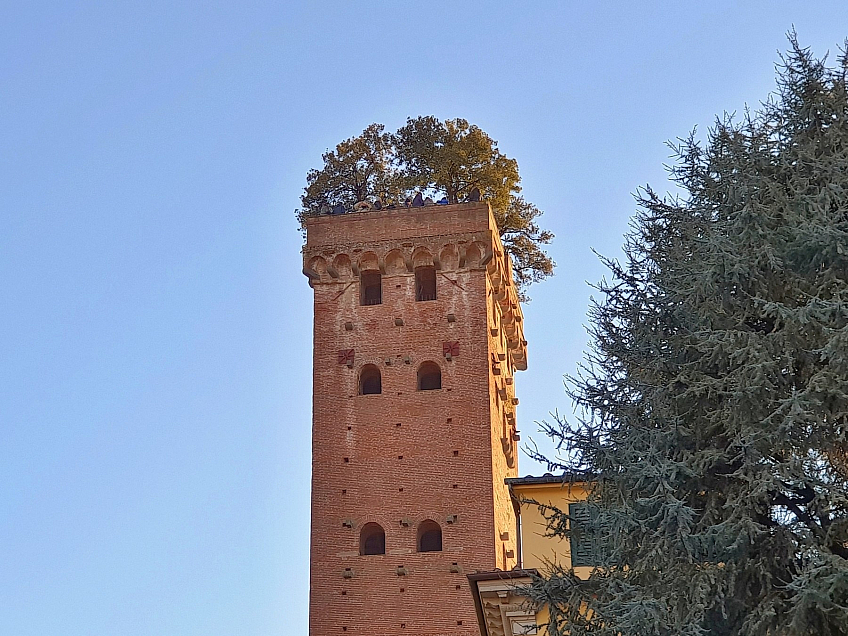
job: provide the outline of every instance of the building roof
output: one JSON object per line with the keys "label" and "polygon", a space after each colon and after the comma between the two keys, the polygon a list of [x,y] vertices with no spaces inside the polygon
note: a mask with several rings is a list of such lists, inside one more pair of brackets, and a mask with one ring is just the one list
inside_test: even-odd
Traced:
{"label": "building roof", "polygon": [[538,575],[538,571],[534,568],[528,569],[521,569],[517,568],[512,570],[498,570],[479,572],[475,572],[467,575],[468,580],[472,582],[495,580],[507,580],[534,576]]}
{"label": "building roof", "polygon": [[524,477],[506,478],[504,481],[507,486],[543,484],[583,482],[591,481],[592,475],[584,475],[573,473],[566,473],[558,475],[554,475],[550,473],[545,473],[544,475],[538,476],[529,475]]}

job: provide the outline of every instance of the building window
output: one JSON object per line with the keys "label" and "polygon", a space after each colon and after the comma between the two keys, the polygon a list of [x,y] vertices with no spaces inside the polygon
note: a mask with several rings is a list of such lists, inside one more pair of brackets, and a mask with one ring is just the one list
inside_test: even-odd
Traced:
{"label": "building window", "polygon": [[434,266],[423,266],[415,268],[415,277],[416,301],[427,301],[436,300],[436,271]]}
{"label": "building window", "polygon": [[381,285],[381,272],[374,270],[361,271],[360,284],[361,295],[360,299],[361,305],[374,305],[381,304],[382,300]]}
{"label": "building window", "polygon": [[512,620],[511,624],[512,634],[531,635],[539,634],[537,625],[534,616],[529,616],[523,620]]}
{"label": "building window", "polygon": [[360,555],[372,555],[385,554],[385,533],[382,527],[376,523],[369,523],[362,527],[360,535]]}
{"label": "building window", "polygon": [[374,365],[366,365],[361,369],[359,380],[359,395],[381,394],[381,377],[380,370]]}
{"label": "building window", "polygon": [[572,567],[587,566],[596,566],[602,564],[605,554],[602,538],[594,530],[599,528],[597,516],[597,509],[585,502],[569,503],[568,514],[570,518],[570,536],[569,534]]}
{"label": "building window", "polygon": [[418,552],[438,552],[442,551],[442,532],[440,527],[435,521],[429,520],[425,520],[418,526],[417,548]]}
{"label": "building window", "polygon": [[441,371],[439,366],[433,362],[425,362],[418,368],[417,387],[420,391],[441,389]]}

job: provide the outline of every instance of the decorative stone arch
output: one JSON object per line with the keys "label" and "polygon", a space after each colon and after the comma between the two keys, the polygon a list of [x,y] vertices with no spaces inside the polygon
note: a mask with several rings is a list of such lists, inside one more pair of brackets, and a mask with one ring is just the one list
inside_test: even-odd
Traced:
{"label": "decorative stone arch", "polygon": [[471,268],[478,267],[484,264],[485,255],[487,254],[487,249],[485,245],[479,241],[475,241],[465,246],[465,267]]}
{"label": "decorative stone arch", "polygon": [[323,257],[317,256],[309,260],[304,270],[304,272],[311,280],[316,279],[326,280],[328,276],[327,269],[327,262]]}
{"label": "decorative stone arch", "polygon": [[344,253],[336,255],[332,262],[332,265],[337,274],[336,274],[340,279],[344,279],[346,280],[352,278],[352,265],[350,257]]}
{"label": "decorative stone arch", "polygon": [[440,253],[439,258],[441,269],[449,271],[458,269],[459,265],[459,254],[456,245],[450,244],[444,247],[443,247]]}
{"label": "decorative stone arch", "polygon": [[361,254],[358,259],[358,269],[361,271],[367,271],[372,270],[381,271],[380,264],[377,254],[371,251],[369,251]]}
{"label": "decorative stone arch", "polygon": [[399,249],[394,249],[387,253],[385,257],[385,271],[387,275],[397,275],[406,273],[407,269],[403,253]]}
{"label": "decorative stone arch", "polygon": [[434,267],[434,262],[432,254],[426,247],[420,246],[413,251],[412,260],[413,269],[420,267]]}

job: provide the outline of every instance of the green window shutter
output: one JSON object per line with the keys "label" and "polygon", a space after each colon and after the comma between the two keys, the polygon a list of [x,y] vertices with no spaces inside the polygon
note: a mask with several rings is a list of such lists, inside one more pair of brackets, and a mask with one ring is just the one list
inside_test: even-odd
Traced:
{"label": "green window shutter", "polygon": [[588,505],[582,502],[569,504],[568,512],[571,522],[570,546],[571,550],[571,563],[572,567],[596,565],[597,559],[597,552],[591,529],[591,513]]}

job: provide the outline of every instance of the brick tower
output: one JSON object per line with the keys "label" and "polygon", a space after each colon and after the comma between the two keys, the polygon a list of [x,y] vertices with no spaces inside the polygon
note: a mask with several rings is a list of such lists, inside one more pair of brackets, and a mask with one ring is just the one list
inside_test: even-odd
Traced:
{"label": "brick tower", "polygon": [[474,605],[465,575],[476,570],[510,569],[516,565],[516,520],[504,478],[516,476],[514,370],[526,369],[526,343],[510,265],[487,203],[467,203],[320,216],[307,219],[303,269],[314,291],[313,450],[310,603],[310,636],[350,635],[469,636],[478,634]]}

